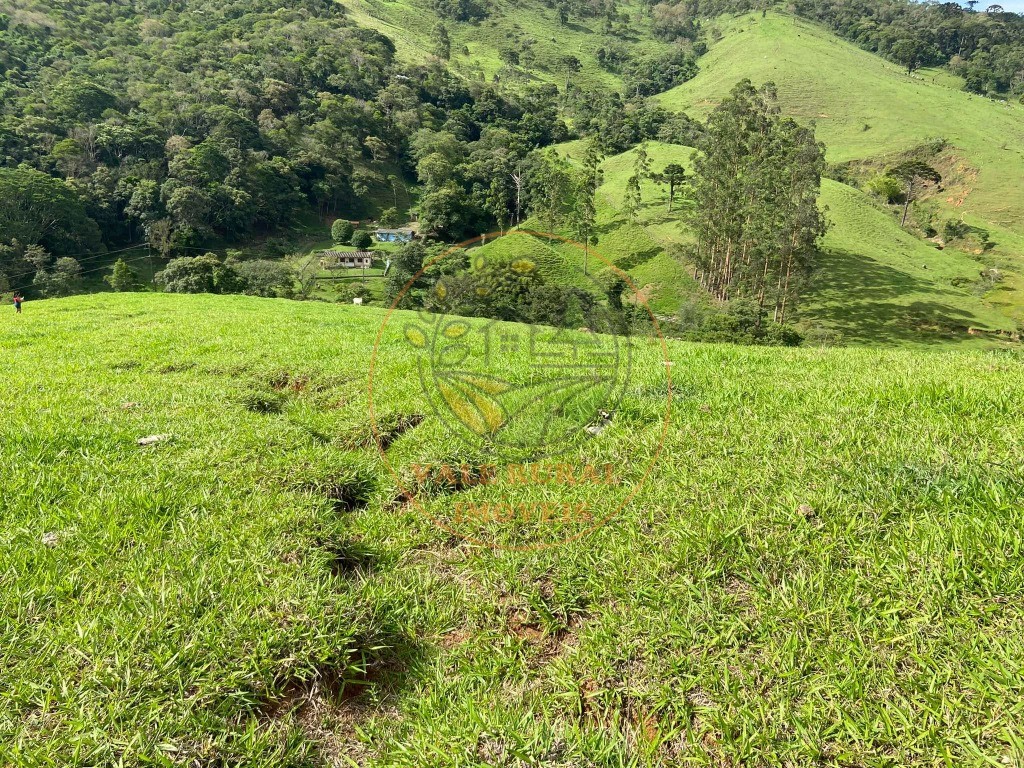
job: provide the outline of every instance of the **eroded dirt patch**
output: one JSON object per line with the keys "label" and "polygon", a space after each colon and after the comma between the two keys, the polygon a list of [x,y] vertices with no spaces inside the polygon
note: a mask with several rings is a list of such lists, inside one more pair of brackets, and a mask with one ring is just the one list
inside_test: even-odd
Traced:
{"label": "eroded dirt patch", "polygon": [[407,635],[386,633],[356,637],[354,650],[347,661],[335,665],[325,664],[301,674],[296,673],[277,681],[274,686],[275,692],[266,696],[258,714],[262,721],[291,722],[315,745],[321,759],[328,765],[361,765],[376,752],[358,733],[361,725],[374,716],[395,719],[400,716],[393,703],[394,696],[404,687],[409,666],[418,653],[418,648]]}
{"label": "eroded dirt patch", "polygon": [[311,377],[303,374],[296,374],[286,371],[280,371],[269,376],[267,383],[270,388],[276,392],[283,392],[287,391],[298,394],[305,391],[310,385]]}
{"label": "eroded dirt patch", "polygon": [[368,475],[358,471],[354,471],[350,474],[338,475],[302,485],[299,489],[315,495],[322,495],[330,501],[335,511],[339,514],[349,513],[363,509],[368,505],[375,487],[373,479]]}
{"label": "eroded dirt patch", "polygon": [[420,425],[426,419],[423,414],[397,414],[379,419],[370,435],[370,445],[376,444],[381,452],[386,452],[395,441],[404,434]]}
{"label": "eroded dirt patch", "polygon": [[554,628],[546,628],[525,610],[516,610],[507,618],[507,628],[510,633],[529,647],[534,655],[533,663],[538,666],[546,663],[576,646],[578,641],[577,632],[586,619],[582,614],[573,614],[568,617],[564,625]]}
{"label": "eroded dirt patch", "polygon": [[328,567],[333,575],[340,578],[349,578],[357,575],[369,573],[379,561],[379,557],[373,552],[357,541],[339,541],[320,544],[321,549],[327,554]]}

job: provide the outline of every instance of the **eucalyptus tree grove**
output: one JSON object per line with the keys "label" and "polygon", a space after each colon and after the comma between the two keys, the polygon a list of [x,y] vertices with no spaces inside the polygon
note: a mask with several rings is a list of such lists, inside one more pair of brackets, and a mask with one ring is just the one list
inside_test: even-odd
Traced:
{"label": "eucalyptus tree grove", "polygon": [[772,310],[775,320],[782,323],[796,300],[802,280],[812,268],[817,242],[827,227],[817,203],[824,163],[824,146],[815,140],[813,130],[780,115],[774,86],[769,83],[758,89],[744,79],[711,114],[694,156],[692,186],[695,205],[688,217],[696,233],[695,278],[720,301],[741,297],[754,299],[762,311]]}

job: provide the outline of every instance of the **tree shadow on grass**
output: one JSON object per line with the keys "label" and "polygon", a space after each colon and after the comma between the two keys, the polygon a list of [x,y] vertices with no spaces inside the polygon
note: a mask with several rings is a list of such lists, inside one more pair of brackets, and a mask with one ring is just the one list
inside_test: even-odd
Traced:
{"label": "tree shadow on grass", "polygon": [[594,31],[586,27],[574,22],[568,21],[564,26],[568,29],[576,32],[585,34],[589,35],[593,35],[596,33]]}
{"label": "tree shadow on grass", "polygon": [[963,338],[970,326],[985,324],[970,312],[950,302],[969,297],[966,293],[919,278],[861,255],[848,252],[821,253],[820,266],[811,281],[812,294],[808,298],[808,308],[801,314],[839,331],[850,341],[893,343],[910,341],[938,343]]}
{"label": "tree shadow on grass", "polygon": [[662,253],[664,249],[660,247],[656,247],[643,250],[633,251],[615,261],[615,266],[624,271],[630,270],[652,259]]}

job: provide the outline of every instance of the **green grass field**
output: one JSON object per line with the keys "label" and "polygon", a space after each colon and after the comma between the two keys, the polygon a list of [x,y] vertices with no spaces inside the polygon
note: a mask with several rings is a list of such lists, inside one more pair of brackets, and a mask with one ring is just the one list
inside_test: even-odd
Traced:
{"label": "green grass field", "polygon": [[[838,332],[849,348],[764,348],[630,338],[387,310],[381,277],[366,278],[369,306],[352,306],[350,282],[321,280],[308,302],[233,296],[100,293],[2,308],[0,342],[0,766],[267,768],[474,766],[638,767],[645,766],[1024,766],[1024,502],[1024,354],[1001,336],[1024,322],[1024,107],[969,95],[947,71],[905,72],[795,17],[773,12],[722,19],[696,79],[657,97],[663,105],[703,118],[740,78],[777,82],[784,112],[814,123],[830,157],[865,178],[904,153],[941,138],[944,189],[920,207],[988,231],[994,248],[971,241],[943,247],[901,228],[894,210],[857,188],[825,178],[820,201],[832,223],[796,319],[801,328]],[[473,259],[531,259],[549,282],[602,294],[603,259],[626,272],[657,318],[673,317],[689,301],[709,302],[684,257],[692,237],[662,185],[645,181],[635,222],[620,212],[636,150],[606,158],[597,199],[597,244],[585,277],[583,251],[569,242],[515,230],[468,251]],[[468,79],[564,84],[563,56],[581,58],[580,84],[619,89],[622,81],[597,65],[601,20],[559,25],[555,7],[496,0],[482,23],[450,25],[453,69]],[[401,62],[430,63],[435,15],[425,0],[341,0],[352,19],[392,38]],[[416,204],[395,163],[362,163],[369,194],[360,217]],[[291,265],[315,272],[327,232],[319,221],[294,232]],[[662,50],[639,6],[627,3],[632,53]],[[691,163],[692,148],[651,141],[652,168]],[[536,59],[516,74],[504,69],[497,52],[530,41]],[[83,265],[88,289],[100,289],[114,253]],[[467,510],[544,510],[528,520],[465,517]],[[140,250],[124,253],[147,281],[160,266]],[[1004,274],[993,287],[979,279],[991,267]],[[528,459],[538,443],[556,454]],[[580,141],[557,147],[576,159]]]}
{"label": "green grass field", "polygon": [[[386,313],[379,309],[239,297],[109,294],[27,303],[23,316],[4,316],[0,530],[0,765],[90,766],[751,765],[1015,765],[1024,760],[1019,669],[1024,662],[1022,473],[1024,368],[1014,351],[768,349],[671,343],[671,411],[664,438],[662,422],[669,392],[659,344],[633,339],[630,375],[606,429],[575,442],[561,461],[611,463],[622,484],[593,502],[637,490],[624,509],[591,534],[546,550],[518,551],[476,545],[440,527],[459,500],[520,496],[586,500],[588,489],[557,484],[524,489],[499,485],[429,493],[409,505],[373,443],[367,388],[373,342]],[[425,406],[405,328],[423,319],[399,312],[382,335],[372,403],[390,464],[401,474],[415,461],[478,461]],[[529,382],[537,370],[524,351],[509,351],[500,362],[509,379]],[[532,533],[507,524],[474,531],[490,541],[513,543]],[[664,449],[645,483],[641,475],[661,442]]]}

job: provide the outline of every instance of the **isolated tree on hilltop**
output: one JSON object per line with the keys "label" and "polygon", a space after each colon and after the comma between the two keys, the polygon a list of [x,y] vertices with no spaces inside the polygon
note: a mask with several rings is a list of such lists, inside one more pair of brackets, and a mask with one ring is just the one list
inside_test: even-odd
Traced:
{"label": "isolated tree on hilltop", "polygon": [[669,185],[669,195],[668,210],[671,212],[677,188],[685,181],[686,177],[685,169],[679,164],[672,163],[666,166],[660,174],[660,179]]}

